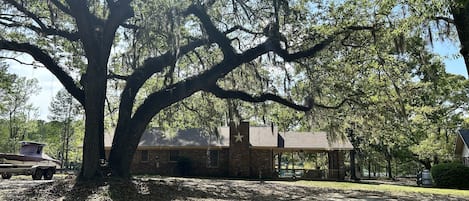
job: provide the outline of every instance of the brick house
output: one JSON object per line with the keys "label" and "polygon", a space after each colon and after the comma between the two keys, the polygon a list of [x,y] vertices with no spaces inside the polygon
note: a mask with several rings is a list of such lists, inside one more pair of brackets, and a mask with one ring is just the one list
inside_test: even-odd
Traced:
{"label": "brick house", "polygon": [[[190,129],[179,131],[171,136],[157,129],[149,129],[142,136],[131,166],[132,173],[141,174],[176,175],[201,176],[232,177],[255,178],[261,177],[265,178],[276,177],[275,161],[279,159],[283,152],[324,152],[328,153],[329,164],[328,179],[343,179],[345,174],[344,161],[344,152],[354,149],[348,140],[328,141],[327,133],[321,132],[314,133],[306,132],[279,132],[276,127],[250,127],[248,122],[242,122],[238,125],[231,123],[229,127],[220,127],[211,135],[200,129]],[[105,147],[107,154],[110,150],[113,136],[107,132],[105,136]]]}

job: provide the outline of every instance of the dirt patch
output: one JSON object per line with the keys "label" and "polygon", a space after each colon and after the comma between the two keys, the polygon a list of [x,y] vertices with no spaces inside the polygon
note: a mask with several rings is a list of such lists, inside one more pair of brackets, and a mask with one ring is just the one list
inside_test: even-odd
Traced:
{"label": "dirt patch", "polygon": [[25,181],[17,183],[13,180],[9,181],[1,181],[1,186],[0,193],[8,193],[8,195],[0,198],[4,200],[94,200],[111,200],[115,201],[140,200],[205,200],[209,201],[248,200],[324,200],[328,201],[341,200],[364,200],[368,201],[379,200],[467,200],[463,198],[440,195],[422,194],[417,193],[393,195],[385,192],[359,191],[345,190],[326,188],[301,186],[283,182],[267,182],[236,180],[208,179],[176,178],[141,178],[135,179],[129,182],[108,182],[101,184],[77,184],[71,179],[61,179],[50,182]]}

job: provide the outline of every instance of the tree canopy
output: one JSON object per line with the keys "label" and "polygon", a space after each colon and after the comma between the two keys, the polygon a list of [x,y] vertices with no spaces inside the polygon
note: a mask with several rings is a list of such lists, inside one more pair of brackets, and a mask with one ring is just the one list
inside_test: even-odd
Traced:
{"label": "tree canopy", "polygon": [[[421,33],[409,28],[409,18],[399,16],[404,4],[396,1],[371,1],[361,0],[335,1],[237,0],[227,1],[117,0],[96,1],[56,0],[45,1],[29,0],[2,0],[0,7],[0,48],[5,58],[16,60],[23,54],[28,54],[56,77],[85,110],[85,131],[83,151],[83,163],[79,178],[87,180],[100,177],[99,161],[104,158],[104,129],[108,120],[115,129],[109,161],[112,176],[128,178],[130,174],[130,165],[141,135],[150,123],[169,128],[183,124],[185,112],[191,112],[208,122],[205,126],[210,127],[224,121],[254,118],[266,123],[266,115],[285,129],[315,129],[329,129],[333,133],[341,133],[352,121],[363,126],[363,138],[368,134],[379,150],[386,150],[389,160],[397,149],[391,137],[406,138],[410,136],[397,134],[408,132],[408,124],[422,114],[426,117],[435,112],[435,122],[443,125],[448,114],[460,109],[465,100],[458,93],[448,94],[444,90],[450,83],[465,89],[459,78],[442,73],[440,64],[426,51]],[[441,106],[435,105],[437,99],[457,104]],[[179,120],[173,126],[161,120],[168,118]],[[431,108],[427,110],[413,109],[414,105]],[[425,93],[416,101],[413,93]],[[284,107],[303,113],[285,112]],[[369,119],[376,119],[376,124],[366,124]],[[246,106],[245,102],[258,104]],[[381,136],[375,135],[378,130]]]}

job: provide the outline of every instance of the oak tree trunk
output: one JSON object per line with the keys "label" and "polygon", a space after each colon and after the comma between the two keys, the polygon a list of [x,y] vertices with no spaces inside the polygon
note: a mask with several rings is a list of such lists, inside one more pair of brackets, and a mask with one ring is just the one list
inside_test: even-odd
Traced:
{"label": "oak tree trunk", "polygon": [[[85,80],[93,80],[93,82],[85,82],[85,118],[86,116],[85,125],[85,132],[83,152],[83,161],[82,168],[79,179],[86,180],[92,180],[101,178],[101,173],[99,169],[99,160],[105,158],[103,157],[104,151],[104,105],[106,93],[106,66],[98,63],[90,63],[86,75]],[[107,60],[103,62],[107,62]]]}
{"label": "oak tree trunk", "polygon": [[462,7],[453,7],[451,10],[454,19],[454,23],[456,27],[459,38],[460,44],[461,42],[461,47],[460,52],[464,59],[466,67],[467,72],[469,75],[469,26],[466,25],[469,24],[469,6],[465,5]]}

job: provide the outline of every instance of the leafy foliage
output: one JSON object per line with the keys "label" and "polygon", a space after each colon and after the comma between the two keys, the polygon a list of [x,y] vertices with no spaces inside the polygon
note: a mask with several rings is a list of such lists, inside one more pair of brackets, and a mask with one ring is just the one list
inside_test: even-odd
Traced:
{"label": "leafy foliage", "polygon": [[3,109],[0,114],[0,116],[7,120],[0,126],[7,131],[2,133],[4,135],[4,141],[0,142],[4,150],[3,151],[16,153],[19,141],[26,140],[32,137],[30,135],[36,126],[29,121],[35,117],[35,111],[37,110],[29,101],[31,95],[37,93],[39,89],[37,85],[37,80],[33,79],[29,80],[23,77],[12,77],[14,78],[9,88],[0,99]]}
{"label": "leafy foliage", "polygon": [[[421,24],[429,21],[434,12],[449,15],[451,6],[445,3],[431,4],[420,1],[376,1],[372,0],[316,1],[173,1],[165,0],[143,1],[139,0],[101,1],[27,1],[4,0],[1,6],[0,21],[1,30],[0,49],[16,53],[5,54],[11,60],[21,53],[29,54],[43,66],[52,72],[85,110],[85,125],[83,174],[87,179],[99,176],[97,163],[104,156],[104,128],[115,128],[115,138],[109,160],[114,175],[128,177],[131,160],[141,135],[148,126],[174,131],[178,128],[201,127],[210,130],[229,121],[250,120],[256,125],[274,123],[284,130],[324,130],[330,132],[332,138],[351,138],[360,152],[370,158],[385,158],[390,176],[392,159],[409,157],[427,164],[450,159],[451,141],[457,128],[462,124],[468,101],[467,81],[460,77],[446,74],[439,59],[428,51]],[[52,120],[69,122],[71,107],[63,111],[62,103],[71,103],[63,92],[51,108],[58,114]],[[346,129],[353,129],[355,134],[347,136]]]}
{"label": "leafy foliage", "polygon": [[432,167],[431,172],[433,179],[437,186],[441,187],[454,188],[465,189],[469,189],[469,185],[467,179],[469,176],[469,168],[460,163],[442,163]]}

